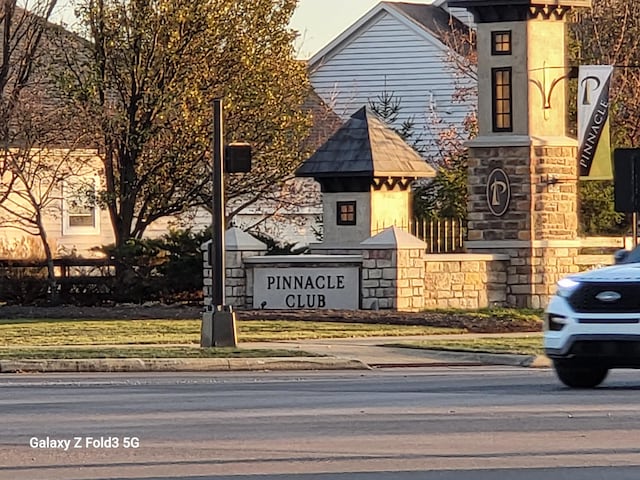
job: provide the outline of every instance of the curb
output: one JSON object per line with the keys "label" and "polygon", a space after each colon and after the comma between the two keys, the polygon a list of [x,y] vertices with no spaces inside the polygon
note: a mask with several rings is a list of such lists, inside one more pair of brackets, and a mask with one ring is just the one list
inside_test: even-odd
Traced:
{"label": "curb", "polygon": [[428,353],[430,357],[440,360],[439,365],[448,365],[455,366],[467,364],[472,365],[497,365],[512,366],[534,368],[548,368],[552,366],[551,360],[547,357],[543,355],[527,355],[505,354],[498,354],[475,352],[453,351],[423,349],[423,351]]}
{"label": "curb", "polygon": [[195,359],[171,358],[143,359],[139,358],[121,359],[74,359],[70,360],[60,359],[25,360],[0,360],[0,373],[50,373],[57,372],[61,373],[72,372],[191,372],[214,371],[260,371],[283,370],[368,370],[372,368],[358,360],[338,358],[306,357],[269,357],[265,358],[199,358]]}
{"label": "curb", "polygon": [[553,365],[552,360],[547,357],[543,355],[537,355],[532,358],[532,362],[528,365],[523,365],[525,366],[533,368],[551,368]]}

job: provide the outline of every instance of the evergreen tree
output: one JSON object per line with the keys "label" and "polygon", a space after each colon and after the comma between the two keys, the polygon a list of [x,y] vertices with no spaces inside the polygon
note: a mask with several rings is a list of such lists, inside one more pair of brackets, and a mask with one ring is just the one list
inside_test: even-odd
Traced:
{"label": "evergreen tree", "polygon": [[405,119],[397,128],[397,123],[402,107],[400,98],[396,97],[394,92],[390,92],[385,89],[382,93],[377,96],[374,100],[369,99],[369,106],[374,113],[388,126],[397,133],[417,152],[422,155],[426,152],[426,148],[423,142],[422,135],[415,133],[415,122],[412,117]]}

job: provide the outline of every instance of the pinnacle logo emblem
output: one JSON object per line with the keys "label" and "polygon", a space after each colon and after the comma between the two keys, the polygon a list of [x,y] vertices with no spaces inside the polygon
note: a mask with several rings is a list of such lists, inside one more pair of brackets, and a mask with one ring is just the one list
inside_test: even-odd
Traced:
{"label": "pinnacle logo emblem", "polygon": [[621,299],[623,297],[618,292],[610,291],[603,291],[596,295],[596,299],[597,299],[602,302],[610,303],[615,302]]}
{"label": "pinnacle logo emblem", "polygon": [[584,105],[592,105],[592,97],[593,93],[597,91],[600,87],[602,82],[597,76],[587,76],[581,82],[584,88],[583,98],[582,103]]}

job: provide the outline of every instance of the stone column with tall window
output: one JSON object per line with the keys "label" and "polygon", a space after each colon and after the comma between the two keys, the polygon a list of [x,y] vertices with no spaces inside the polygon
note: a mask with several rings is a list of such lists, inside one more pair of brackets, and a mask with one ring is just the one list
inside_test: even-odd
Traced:
{"label": "stone column with tall window", "polygon": [[538,308],[545,306],[559,278],[577,269],[575,262],[579,245],[577,237],[577,141],[566,134],[567,112],[567,87],[571,69],[566,60],[567,44],[566,20],[571,8],[590,6],[592,0],[558,0],[551,2],[532,0],[449,0],[449,6],[467,8],[474,16],[477,27],[478,61],[478,104],[479,136],[469,144],[468,252],[505,253],[509,255],[507,302],[513,306]]}

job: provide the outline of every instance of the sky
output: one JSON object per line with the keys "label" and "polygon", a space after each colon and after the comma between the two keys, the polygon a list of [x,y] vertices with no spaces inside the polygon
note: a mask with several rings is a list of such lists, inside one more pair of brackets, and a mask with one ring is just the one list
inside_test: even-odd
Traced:
{"label": "sky", "polygon": [[[290,27],[299,32],[300,36],[296,45],[299,59],[308,59],[339,35],[371,9],[381,0],[299,0],[298,6],[291,20]],[[72,22],[73,14],[70,0],[63,0],[58,2],[55,20],[64,19],[67,23]],[[417,3],[430,4],[434,0],[404,0],[411,3]],[[28,0],[22,0],[23,4],[28,4]]]}
{"label": "sky", "polygon": [[[290,26],[299,32],[300,36],[297,46],[299,59],[308,59],[316,53],[355,22],[373,7],[378,4],[380,0],[299,0],[299,4],[292,18]],[[404,0],[413,3],[431,4],[433,0]]]}

